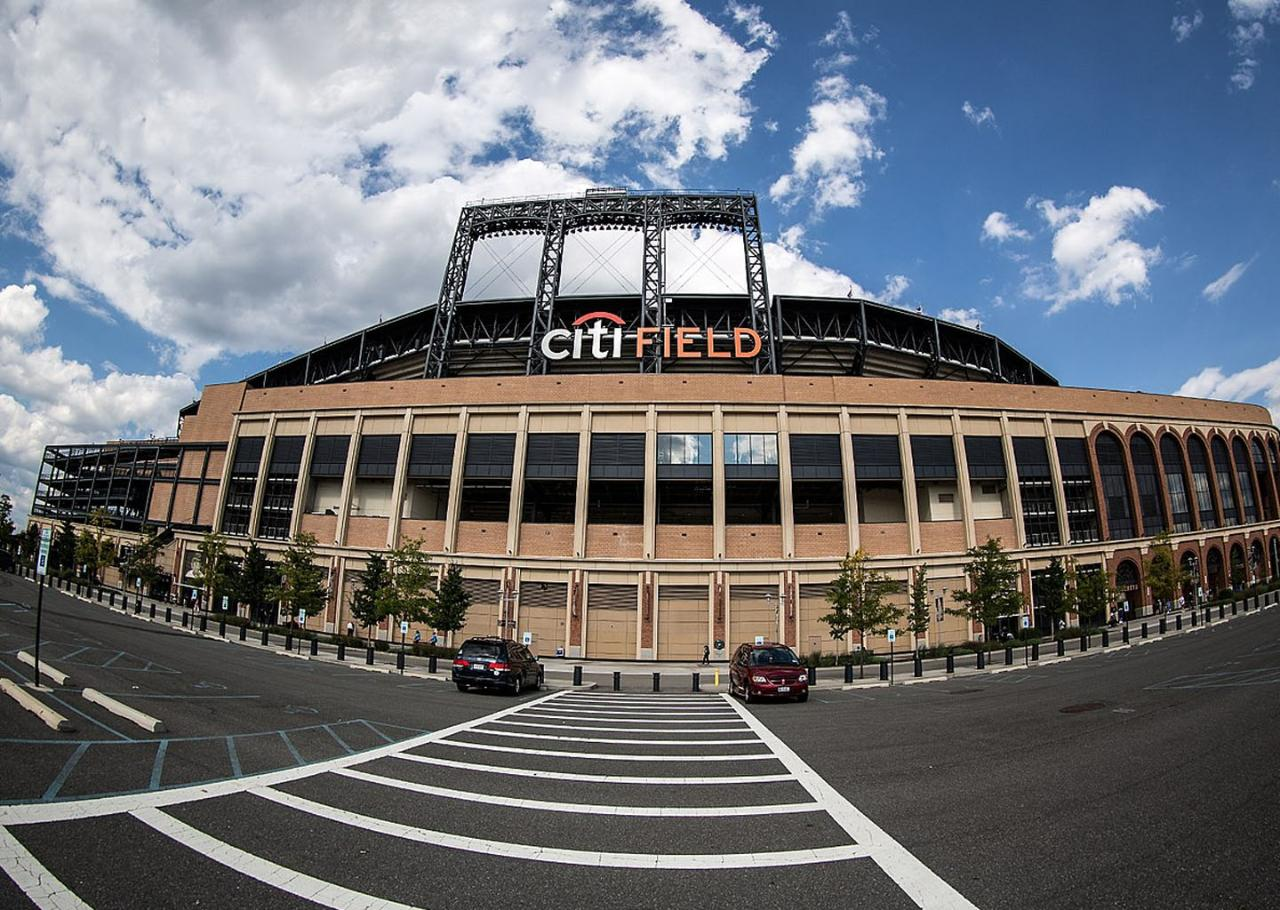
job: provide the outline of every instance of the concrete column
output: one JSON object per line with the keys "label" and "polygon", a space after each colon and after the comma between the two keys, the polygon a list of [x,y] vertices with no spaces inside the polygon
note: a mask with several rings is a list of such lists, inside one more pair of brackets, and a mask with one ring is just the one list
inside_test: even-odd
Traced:
{"label": "concrete column", "polygon": [[973,511],[971,481],[967,464],[967,452],[965,448],[961,422],[958,409],[951,412],[951,421],[953,445],[953,452],[956,464],[958,493],[962,508],[965,530],[965,543],[967,549],[977,545]]}
{"label": "concrete column", "polygon": [[[637,636],[636,659],[661,659],[658,646],[659,620],[656,605],[656,577],[654,572],[647,571],[639,573],[637,587]],[[648,627],[648,647],[644,646],[646,626]]]}
{"label": "concrete column", "polygon": [[1060,545],[1066,545],[1069,541],[1070,535],[1063,477],[1057,450],[1055,438],[1050,417],[1046,414],[1043,420],[1045,435],[1045,442],[1051,473],[1058,523]]}
{"label": "concrete column", "polygon": [[453,461],[451,469],[443,543],[443,548],[446,553],[453,551],[456,545],[457,528],[459,517],[459,510],[464,474],[467,432],[469,413],[465,406],[459,409],[458,424]]}
{"label": "concrete column", "polygon": [[392,498],[392,510],[388,521],[387,548],[398,546],[407,480],[407,469],[412,438],[413,416],[413,408],[406,408],[400,440],[396,470],[393,481]]}
{"label": "concrete column", "polygon": [[788,416],[785,406],[779,409],[777,438],[781,532],[783,554],[784,558],[793,558],[795,549],[794,538],[794,519],[793,486],[790,455]]}
{"label": "concrete column", "polygon": [[306,506],[307,496],[307,489],[309,482],[310,461],[312,456],[317,423],[317,416],[313,411],[309,418],[308,426],[301,455],[298,477],[290,523],[289,535],[291,539],[296,537],[300,530],[301,518]]}
{"label": "concrete column", "polygon": [[725,514],[725,488],[723,410],[719,404],[713,408],[712,419],[713,471],[713,555],[715,559],[723,559],[726,547]]}
{"label": "concrete column", "polygon": [[903,493],[908,529],[908,543],[909,551],[912,555],[919,554],[921,550],[919,507],[914,474],[914,466],[909,434],[907,416],[905,408],[899,408],[897,416]]}
{"label": "concrete column", "polygon": [[1007,484],[1015,528],[1015,532],[1019,548],[1025,548],[1027,544],[1020,492],[1017,477],[1017,468],[1007,416],[1003,412],[1000,416],[1002,447],[1006,466]]}
{"label": "concrete column", "polygon": [[268,429],[264,441],[249,519],[248,535],[250,539],[257,537],[258,532],[260,513],[265,490],[265,483],[275,432],[277,417],[273,414],[269,420]]}
{"label": "concrete column", "polygon": [[657,414],[656,407],[650,406],[646,415],[645,467],[644,486],[644,506],[643,553],[646,560],[654,559],[656,550],[656,522],[657,476],[656,468],[657,454]]}
{"label": "concrete column", "polygon": [[349,443],[341,493],[341,507],[339,511],[335,541],[339,545],[345,545],[347,528],[349,522],[350,504],[356,473],[360,442],[363,426],[363,412],[356,412],[353,431]]}
{"label": "concrete column", "polygon": [[848,532],[848,553],[854,553],[860,548],[860,531],[858,517],[856,479],[856,466],[854,460],[851,436],[852,432],[852,425],[848,409],[842,408],[840,414],[840,445],[845,509]]}
{"label": "concrete column", "polygon": [[575,519],[573,545],[575,558],[585,557],[585,541],[587,528],[592,414],[589,405],[581,409],[575,500]]}
{"label": "concrete column", "polygon": [[513,460],[509,506],[506,549],[507,555],[513,555],[517,551],[522,513],[524,486],[524,476],[528,437],[529,414],[527,406],[521,406],[519,413]]}
{"label": "concrete column", "polygon": [[[212,530],[217,533],[221,531],[224,509],[240,426],[240,416],[234,416],[229,438],[221,477]],[[175,480],[173,492],[171,496],[171,512],[173,498],[176,498],[177,484]]]}

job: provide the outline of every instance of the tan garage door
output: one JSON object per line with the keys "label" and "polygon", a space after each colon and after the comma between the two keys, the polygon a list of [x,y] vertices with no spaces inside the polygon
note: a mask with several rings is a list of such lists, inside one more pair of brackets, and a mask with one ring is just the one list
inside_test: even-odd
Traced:
{"label": "tan garage door", "polygon": [[455,635],[455,645],[470,637],[499,635],[498,622],[499,581],[492,579],[475,579],[463,578],[463,587],[471,596],[471,603],[466,615],[466,619],[462,630]]}
{"label": "tan garage door", "polygon": [[656,657],[663,660],[700,659],[704,645],[715,644],[707,641],[709,598],[708,585],[660,585],[658,597],[658,649]]}
{"label": "tan garage door", "polygon": [[588,589],[587,602],[587,638],[586,657],[600,659],[634,659],[636,655],[637,587],[632,585],[591,584]]}
{"label": "tan garage door", "polygon": [[835,641],[831,638],[829,627],[819,619],[830,613],[833,606],[825,598],[830,585],[821,584],[801,584],[799,588],[800,602],[799,606],[800,634],[798,650],[806,657],[815,652],[826,654],[843,653],[845,649],[844,643]]}
{"label": "tan garage door", "polygon": [[[765,641],[776,641],[778,636],[775,608],[779,592],[776,586],[766,585],[734,585],[730,587],[729,638],[726,644],[730,654],[741,643],[753,643],[757,636],[763,636]],[[766,599],[766,595],[772,595],[772,600]]]}
{"label": "tan garage door", "polygon": [[521,641],[525,632],[532,633],[531,651],[540,657],[553,657],[557,649],[565,646],[565,619],[567,595],[567,583],[521,582],[519,608],[519,621],[516,638]]}

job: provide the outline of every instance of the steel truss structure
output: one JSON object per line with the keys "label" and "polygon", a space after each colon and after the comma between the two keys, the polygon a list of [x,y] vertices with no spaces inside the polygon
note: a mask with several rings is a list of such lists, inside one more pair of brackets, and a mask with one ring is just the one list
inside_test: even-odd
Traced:
{"label": "steel truss structure", "polygon": [[[639,192],[609,189],[576,196],[484,201],[462,208],[436,304],[378,324],[288,360],[246,379],[250,387],[275,387],[337,382],[475,375],[541,374],[553,371],[640,370],[644,372],[711,370],[820,375],[862,375],[1057,385],[1053,376],[995,336],[911,311],[855,298],[770,297],[756,197],[752,194],[701,191]],[[761,334],[762,352],[751,362],[663,361],[658,345],[649,346],[645,359],[629,362],[548,364],[539,342],[549,329],[569,327],[577,314],[603,308],[621,315],[630,338],[642,326],[710,326],[719,338],[747,324]],[[641,233],[641,293],[604,296],[567,296],[560,287],[566,236],[577,231],[629,229]],[[746,294],[693,295],[672,292],[666,275],[667,231],[674,228],[710,228],[742,236]],[[463,300],[475,243],[490,237],[540,235],[542,242],[533,297]]]}

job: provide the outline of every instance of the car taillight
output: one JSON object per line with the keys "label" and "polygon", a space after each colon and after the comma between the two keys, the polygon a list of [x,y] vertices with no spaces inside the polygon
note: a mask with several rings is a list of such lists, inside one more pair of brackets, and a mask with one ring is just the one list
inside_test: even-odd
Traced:
{"label": "car taillight", "polygon": [[496,671],[505,671],[509,669],[509,665],[506,663],[500,663],[496,662],[489,665],[489,669]]}
{"label": "car taillight", "polygon": [[460,658],[456,658],[453,662],[453,667],[460,668],[467,668],[470,666],[470,662],[468,660]]}

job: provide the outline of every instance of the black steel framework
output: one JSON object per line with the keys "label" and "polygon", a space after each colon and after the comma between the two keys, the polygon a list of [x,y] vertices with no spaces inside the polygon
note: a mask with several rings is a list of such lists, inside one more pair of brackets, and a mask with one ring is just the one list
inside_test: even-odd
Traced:
{"label": "black steel framework", "polygon": [[[817,375],[860,375],[1057,385],[1051,374],[993,335],[911,311],[860,299],[770,296],[756,196],[737,192],[609,190],[577,196],[485,201],[462,208],[437,303],[381,323],[277,364],[246,379],[255,388],[386,379],[559,372],[724,370]],[[631,339],[640,327],[710,326],[719,344],[726,343],[735,327],[749,325],[762,336],[762,352],[746,367],[742,361],[664,360],[659,345],[651,345],[642,361],[546,362],[539,341],[549,329],[569,327],[577,314],[600,309],[615,311],[625,320],[624,333]],[[565,238],[573,232],[621,229],[641,233],[641,293],[604,296],[567,296],[560,287]],[[665,265],[668,229],[713,229],[742,235],[747,293],[707,295],[677,294],[668,289]],[[463,301],[475,243],[505,234],[543,237],[533,297]]]}

